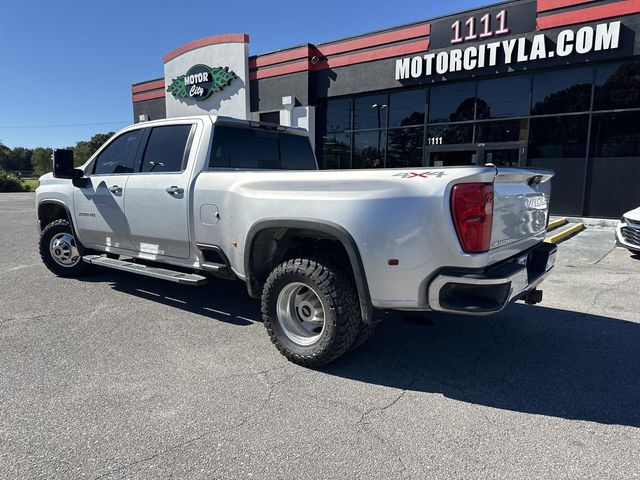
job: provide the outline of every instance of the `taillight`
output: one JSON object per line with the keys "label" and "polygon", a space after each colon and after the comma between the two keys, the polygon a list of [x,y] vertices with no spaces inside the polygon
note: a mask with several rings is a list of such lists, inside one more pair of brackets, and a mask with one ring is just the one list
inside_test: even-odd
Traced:
{"label": "taillight", "polygon": [[494,194],[492,183],[470,183],[454,185],[451,196],[451,210],[457,235],[463,250],[468,253],[479,253],[488,251],[490,247],[491,231],[492,227]]}

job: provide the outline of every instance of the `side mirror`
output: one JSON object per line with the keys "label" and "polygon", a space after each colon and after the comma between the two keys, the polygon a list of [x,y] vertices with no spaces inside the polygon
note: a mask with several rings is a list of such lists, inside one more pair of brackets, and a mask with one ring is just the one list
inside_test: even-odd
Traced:
{"label": "side mirror", "polygon": [[73,151],[68,149],[56,149],[53,153],[53,176],[56,178],[73,179],[76,174],[74,172],[74,166]]}
{"label": "side mirror", "polygon": [[53,175],[55,178],[72,179],[74,186],[81,188],[85,186],[84,172],[80,169],[74,168],[73,151],[68,149],[56,149],[53,153]]}

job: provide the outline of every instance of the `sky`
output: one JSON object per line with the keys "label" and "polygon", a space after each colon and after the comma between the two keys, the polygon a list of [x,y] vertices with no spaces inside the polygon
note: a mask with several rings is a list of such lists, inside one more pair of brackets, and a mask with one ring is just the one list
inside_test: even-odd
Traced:
{"label": "sky", "polygon": [[109,1],[23,0],[4,2],[0,19],[0,141],[10,147],[65,147],[90,138],[95,133],[115,131],[133,122],[131,84],[163,76],[162,56],[182,44],[208,36],[226,33],[247,33],[250,37],[250,55],[259,54],[307,43],[320,43],[422,20],[496,2],[491,0],[403,1],[373,0],[322,0],[318,2],[285,0],[269,1],[181,1],[113,0]]}

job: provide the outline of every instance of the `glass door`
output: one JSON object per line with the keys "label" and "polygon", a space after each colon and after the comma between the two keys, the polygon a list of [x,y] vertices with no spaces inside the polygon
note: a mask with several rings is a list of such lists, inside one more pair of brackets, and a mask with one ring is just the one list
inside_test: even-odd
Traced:
{"label": "glass door", "polygon": [[471,145],[429,146],[429,155],[427,165],[435,167],[462,166],[483,165],[490,163],[500,167],[511,167],[526,166],[526,144],[517,142],[504,144],[483,144]]}
{"label": "glass door", "polygon": [[461,166],[471,166],[477,164],[478,154],[477,148],[472,150],[437,151],[430,151],[430,161],[429,165],[436,167]]}
{"label": "glass door", "polygon": [[484,150],[484,164],[490,163],[497,166],[512,167],[517,167],[521,165],[520,160],[520,149],[507,148],[509,149],[488,149]]}

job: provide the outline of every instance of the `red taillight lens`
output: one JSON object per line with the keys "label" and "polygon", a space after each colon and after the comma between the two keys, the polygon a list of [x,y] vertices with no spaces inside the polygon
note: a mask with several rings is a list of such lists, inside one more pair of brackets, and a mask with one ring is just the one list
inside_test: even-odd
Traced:
{"label": "red taillight lens", "polygon": [[492,227],[494,194],[492,183],[471,183],[455,185],[452,190],[451,199],[451,209],[456,232],[463,250],[468,253],[479,253],[488,251],[490,247],[491,231]]}

